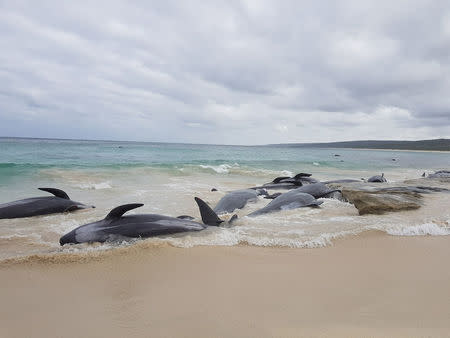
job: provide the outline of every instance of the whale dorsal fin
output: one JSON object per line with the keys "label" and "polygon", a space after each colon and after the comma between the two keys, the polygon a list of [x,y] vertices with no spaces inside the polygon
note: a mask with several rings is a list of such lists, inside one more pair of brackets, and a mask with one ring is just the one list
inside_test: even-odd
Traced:
{"label": "whale dorsal fin", "polygon": [[48,192],[52,194],[57,197],[70,200],[69,195],[68,197],[67,193],[62,190],[54,188],[37,188],[40,190]]}
{"label": "whale dorsal fin", "polygon": [[197,197],[195,197],[195,201],[196,201],[199,207],[200,212],[203,223],[210,226],[218,226],[223,222],[212,209],[208,206],[206,202]]}
{"label": "whale dorsal fin", "polygon": [[143,206],[145,204],[139,203],[135,203],[133,204],[127,204],[119,206],[111,210],[107,216],[105,218],[106,220],[110,220],[114,219],[119,218],[125,213],[130,210]]}
{"label": "whale dorsal fin", "polygon": [[282,177],[278,177],[273,180],[272,183],[276,183],[275,184],[280,182],[280,181],[284,179],[288,179],[291,177],[283,176]]}
{"label": "whale dorsal fin", "polygon": [[296,175],[292,178],[296,179],[296,180],[301,178],[302,177],[309,177],[313,174],[305,173],[300,173]]}

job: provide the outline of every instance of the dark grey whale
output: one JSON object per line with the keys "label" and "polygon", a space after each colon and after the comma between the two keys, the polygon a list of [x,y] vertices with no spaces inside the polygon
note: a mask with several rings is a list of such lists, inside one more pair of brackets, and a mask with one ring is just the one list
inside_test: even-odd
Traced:
{"label": "dark grey whale", "polygon": [[319,182],[318,180],[311,177],[303,177],[303,176],[296,179],[296,178],[282,178],[281,180],[275,179],[276,183],[272,182],[266,183],[261,186],[253,187],[249,189],[266,189],[283,190],[287,190],[296,189],[304,185],[316,183],[320,183]]}
{"label": "dark grey whale", "polygon": [[368,182],[376,183],[380,183],[387,182],[386,178],[384,177],[384,173],[381,174],[383,175],[377,175],[373,176],[368,179]]}
{"label": "dark grey whale", "polygon": [[267,183],[261,186],[253,187],[249,189],[266,189],[285,190],[295,189],[297,188],[302,185],[300,185],[292,183],[286,183],[282,182],[284,183]]}
{"label": "dark grey whale", "polygon": [[428,178],[450,178],[450,170],[438,170],[440,171],[436,171],[432,174],[430,174],[429,173]]}
{"label": "dark grey whale", "polygon": [[230,192],[221,198],[213,210],[219,215],[232,212],[237,209],[243,209],[248,202],[256,200],[259,195],[267,195],[267,192],[263,189],[243,189]]}
{"label": "dark grey whale", "polygon": [[335,192],[340,192],[340,190],[338,189],[330,189],[329,187],[322,183],[313,183],[311,184],[305,185],[295,189],[296,190],[294,191],[307,193],[313,196],[314,198],[329,197],[329,195]]}
{"label": "dark grey whale", "polygon": [[64,191],[54,188],[39,188],[39,190],[49,192],[55,196],[36,197],[19,200],[2,204],[0,204],[0,219],[7,219],[27,217],[72,211],[80,209],[90,208],[95,206],[88,206],[78,202],[70,200],[69,196]]}
{"label": "dark grey whale", "polygon": [[195,199],[199,207],[204,224],[199,223],[188,219],[155,214],[142,214],[123,216],[127,211],[143,206],[143,204],[128,204],[116,207],[102,220],[95,222],[83,225],[71,231],[60,238],[60,244],[62,245],[71,243],[76,244],[86,242],[103,242],[120,238],[142,238],[193,231],[199,231],[203,230],[209,226],[218,226],[223,222],[205,202],[196,197]]}
{"label": "dark grey whale", "polygon": [[310,178],[311,174],[307,173],[299,173],[293,177],[289,177],[285,176],[275,178],[272,182],[266,183],[263,186],[251,188],[252,189],[257,189],[261,188],[270,189],[295,189],[303,185],[307,184],[318,183],[319,181],[311,177]]}
{"label": "dark grey whale", "polygon": [[264,207],[249,214],[248,217],[252,217],[264,214],[278,211],[282,210],[286,210],[309,206],[313,207],[318,206],[324,202],[316,200],[311,194],[298,191],[298,189],[295,189],[282,194],[274,199],[268,204]]}

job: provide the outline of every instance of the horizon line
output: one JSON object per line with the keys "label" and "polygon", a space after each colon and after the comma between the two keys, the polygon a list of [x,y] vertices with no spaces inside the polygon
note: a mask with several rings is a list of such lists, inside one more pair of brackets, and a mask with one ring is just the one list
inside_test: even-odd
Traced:
{"label": "horizon line", "polygon": [[18,139],[41,140],[77,141],[98,142],[111,142],[134,143],[175,144],[198,145],[225,146],[238,146],[249,147],[266,146],[289,145],[309,145],[328,144],[350,142],[418,142],[429,141],[446,140],[450,140],[450,138],[443,138],[443,137],[431,139],[410,140],[378,139],[374,139],[342,141],[300,142],[277,143],[257,144],[250,145],[240,144],[226,144],[204,143],[182,142],[153,141],[122,140],[93,139],[62,138],[48,137],[37,137],[15,136],[0,136],[0,139]]}

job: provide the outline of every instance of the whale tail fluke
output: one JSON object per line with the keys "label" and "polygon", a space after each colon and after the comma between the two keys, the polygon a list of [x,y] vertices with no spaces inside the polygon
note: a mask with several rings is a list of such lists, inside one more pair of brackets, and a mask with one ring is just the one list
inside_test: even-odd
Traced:
{"label": "whale tail fluke", "polygon": [[208,204],[199,198],[195,196],[195,200],[198,205],[203,223],[206,225],[213,226],[218,226],[223,222],[211,208]]}
{"label": "whale tail fluke", "polygon": [[70,200],[69,195],[68,197],[67,193],[62,190],[54,188],[37,188],[40,190],[48,192],[52,194],[57,197]]}

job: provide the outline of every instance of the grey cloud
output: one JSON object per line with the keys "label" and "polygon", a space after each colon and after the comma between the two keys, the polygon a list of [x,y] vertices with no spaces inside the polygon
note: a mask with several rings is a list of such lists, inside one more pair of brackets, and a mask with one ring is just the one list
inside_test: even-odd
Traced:
{"label": "grey cloud", "polygon": [[[37,4],[19,0],[0,3],[0,77],[0,134],[5,135],[123,139],[158,141],[246,144],[345,140],[371,137],[396,139],[409,133],[417,138],[450,137],[450,51],[450,5],[445,1],[342,1],[338,2],[274,1],[222,1],[200,2],[121,1],[71,2],[41,1]],[[53,128],[39,132],[43,120],[51,120]]]}

